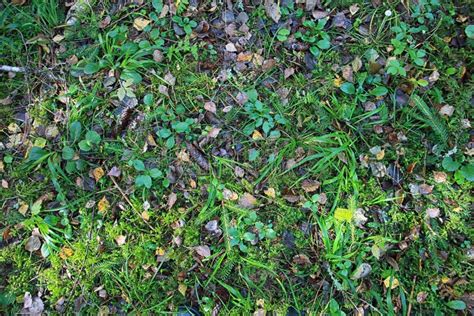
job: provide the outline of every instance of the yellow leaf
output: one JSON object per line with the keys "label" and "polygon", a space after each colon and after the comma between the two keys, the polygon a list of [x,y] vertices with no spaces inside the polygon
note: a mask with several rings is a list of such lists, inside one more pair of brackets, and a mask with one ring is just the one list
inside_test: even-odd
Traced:
{"label": "yellow leaf", "polygon": [[98,209],[100,213],[105,213],[110,207],[110,203],[105,196],[98,202]]}
{"label": "yellow leaf", "polygon": [[399,286],[399,282],[397,278],[390,276],[384,280],[384,284],[386,288],[394,289],[398,287]]}
{"label": "yellow leaf", "polygon": [[25,216],[29,208],[29,205],[26,203],[22,201],[18,204],[20,204],[20,206],[18,210],[18,212],[24,216]]}
{"label": "yellow leaf", "polygon": [[269,197],[274,199],[276,196],[275,189],[270,187],[269,189],[268,187],[268,189],[264,191],[265,195],[267,195]]}
{"label": "yellow leaf", "polygon": [[3,161],[0,161],[0,172],[4,172],[4,165]]}
{"label": "yellow leaf", "polygon": [[100,167],[98,167],[94,169],[92,173],[96,182],[97,182],[103,177],[105,173],[103,169]]}
{"label": "yellow leaf", "polygon": [[252,135],[252,139],[254,140],[258,140],[263,139],[263,135],[257,130],[254,130],[254,131]]}
{"label": "yellow leaf", "polygon": [[382,160],[383,159],[385,154],[384,150],[380,150],[376,155],[376,159],[378,160]]}
{"label": "yellow leaf", "polygon": [[155,254],[159,256],[164,256],[165,254],[165,250],[163,249],[164,248],[158,247],[156,250]]}
{"label": "yellow leaf", "polygon": [[73,255],[73,250],[71,248],[67,247],[62,247],[59,253],[60,258],[64,260]]}
{"label": "yellow leaf", "polygon": [[178,289],[178,290],[184,297],[186,294],[187,286],[184,284],[179,284]]}
{"label": "yellow leaf", "polygon": [[335,211],[334,215],[335,219],[339,221],[343,221],[350,222],[352,219],[353,215],[353,211],[345,208],[337,208]]}
{"label": "yellow leaf", "polygon": [[146,221],[148,221],[150,217],[149,213],[147,212],[149,211],[143,211],[141,214],[142,219]]}
{"label": "yellow leaf", "polygon": [[140,17],[139,18],[135,18],[133,25],[133,27],[139,31],[141,31],[147,26],[151,23],[151,21]]}
{"label": "yellow leaf", "polygon": [[333,82],[334,86],[339,88],[342,85],[343,81],[340,77],[338,77],[334,79]]}

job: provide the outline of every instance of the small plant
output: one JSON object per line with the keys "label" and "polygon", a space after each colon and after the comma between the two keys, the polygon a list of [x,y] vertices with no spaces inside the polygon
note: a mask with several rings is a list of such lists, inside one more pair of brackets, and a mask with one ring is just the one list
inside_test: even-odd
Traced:
{"label": "small plant", "polygon": [[251,211],[237,227],[232,227],[229,229],[230,241],[230,246],[238,246],[242,252],[248,252],[248,242],[252,245],[256,245],[260,241],[266,239],[272,240],[277,237],[276,233],[273,229],[271,223],[265,224],[258,220],[258,216],[255,211]]}
{"label": "small plant", "polygon": [[305,20],[302,25],[307,28],[304,33],[299,31],[295,34],[295,38],[300,39],[305,42],[310,44],[310,52],[315,56],[320,56],[321,50],[325,50],[330,48],[330,37],[327,32],[324,31],[324,28],[328,20],[327,18],[323,19],[319,19],[317,23],[312,20]]}
{"label": "small plant", "polygon": [[278,40],[283,42],[287,40],[289,35],[290,35],[290,30],[285,28],[281,28],[283,29],[279,29],[277,33],[277,38]]}
{"label": "small plant", "polygon": [[138,187],[144,187],[150,189],[153,183],[153,179],[163,179],[161,184],[165,187],[169,187],[169,180],[163,177],[163,173],[157,168],[146,168],[144,162],[140,160],[132,160],[128,163],[131,167],[132,165],[134,169],[140,173],[135,179],[135,185]]}
{"label": "small plant", "polygon": [[[83,151],[88,152],[96,148],[97,148],[101,141],[101,136],[96,132],[92,130],[86,131],[85,138],[78,143],[79,148]],[[69,149],[67,153],[66,151],[66,154],[70,153]]]}
{"label": "small plant", "polygon": [[406,71],[399,60],[395,59],[393,59],[389,61],[386,66],[387,70],[387,73],[395,76],[398,75],[405,77],[406,75]]}
{"label": "small plant", "polygon": [[247,135],[251,135],[257,128],[261,128],[265,136],[268,137],[276,138],[280,136],[280,132],[274,129],[277,123],[282,125],[286,125],[286,121],[280,114],[272,115],[270,108],[258,100],[258,93],[254,90],[247,91],[248,101],[245,105],[245,110],[248,116],[252,121],[244,127],[243,132]]}
{"label": "small plant", "polygon": [[173,22],[174,22],[182,28],[187,35],[189,35],[192,33],[192,29],[196,27],[197,26],[197,22],[187,17],[183,17],[176,15],[172,17]]}
{"label": "small plant", "polygon": [[[388,90],[385,86],[381,85],[381,81],[379,76],[368,75],[366,71],[358,74],[356,78],[357,80],[357,86],[350,82],[346,82],[340,85],[340,90],[349,95],[355,95],[357,100],[363,102],[367,101],[367,98],[371,95],[377,97],[385,96],[388,92]],[[364,87],[365,83],[366,83],[372,84],[376,86],[367,92]]]}

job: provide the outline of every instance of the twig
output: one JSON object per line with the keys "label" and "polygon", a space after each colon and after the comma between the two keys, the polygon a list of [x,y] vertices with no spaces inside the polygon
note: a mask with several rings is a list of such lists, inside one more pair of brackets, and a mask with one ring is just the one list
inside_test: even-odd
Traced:
{"label": "twig", "polygon": [[11,66],[5,65],[0,65],[0,71],[10,72],[21,73],[22,73],[26,72],[26,68],[22,67]]}

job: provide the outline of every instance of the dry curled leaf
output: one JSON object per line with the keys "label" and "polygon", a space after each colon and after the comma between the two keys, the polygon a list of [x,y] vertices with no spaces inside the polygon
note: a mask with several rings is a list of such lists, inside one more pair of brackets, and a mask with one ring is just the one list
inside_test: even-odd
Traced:
{"label": "dry curled leaf", "polygon": [[101,200],[97,203],[98,211],[101,213],[105,213],[110,207],[110,203],[104,195]]}
{"label": "dry curled leaf", "polygon": [[38,236],[34,235],[30,237],[29,237],[25,245],[25,249],[30,252],[33,252],[39,250],[41,247],[41,241]]}
{"label": "dry curled leaf", "polygon": [[257,206],[257,200],[254,196],[249,193],[244,193],[239,200],[238,205],[244,208],[246,208],[251,209]]}
{"label": "dry curled leaf", "polygon": [[215,103],[211,101],[207,101],[209,102],[206,102],[204,106],[205,110],[215,114],[217,109]]}
{"label": "dry curled leaf", "polygon": [[134,19],[133,26],[136,30],[141,31],[147,26],[151,23],[151,20],[150,20],[140,17]]}
{"label": "dry curled leaf", "polygon": [[126,243],[126,239],[127,237],[123,235],[120,235],[116,237],[115,240],[118,246],[121,246],[125,244]]}
{"label": "dry curled leaf", "polygon": [[98,182],[105,174],[104,170],[100,167],[95,168],[92,172],[92,174],[96,182]]}
{"label": "dry curled leaf", "polygon": [[210,246],[204,245],[200,245],[202,246],[198,246],[194,247],[194,249],[199,256],[206,258],[210,256],[211,255],[211,251],[209,247]]}

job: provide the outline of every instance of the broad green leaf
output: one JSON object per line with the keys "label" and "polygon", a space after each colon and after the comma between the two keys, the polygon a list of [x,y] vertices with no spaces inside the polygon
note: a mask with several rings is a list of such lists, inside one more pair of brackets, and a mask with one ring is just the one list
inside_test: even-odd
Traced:
{"label": "broad green leaf", "polygon": [[378,97],[386,95],[388,93],[388,89],[386,87],[380,86],[378,86],[376,87],[370,91],[370,94],[375,96]]}
{"label": "broad green leaf", "polygon": [[85,137],[87,141],[88,141],[92,144],[99,144],[101,140],[101,136],[96,132],[92,130],[91,130],[87,132]]}
{"label": "broad green leaf", "polygon": [[349,82],[344,82],[340,87],[340,88],[344,93],[349,94],[355,94],[356,91],[355,88],[354,84],[353,84]]}
{"label": "broad green leaf", "polygon": [[474,39],[474,25],[469,25],[465,28],[465,32],[468,38],[473,39]]}
{"label": "broad green leaf", "polygon": [[135,170],[139,171],[143,171],[145,170],[145,166],[143,162],[144,161],[138,160],[133,160],[132,162],[132,166],[136,169]]}
{"label": "broad green leaf", "polygon": [[71,123],[69,127],[69,133],[70,141],[75,142],[78,140],[79,140],[82,130],[82,126],[80,122],[79,121],[75,121]]}
{"label": "broad green leaf", "polygon": [[460,169],[460,174],[467,180],[471,182],[474,182],[474,166],[473,164],[469,164],[464,166]]}
{"label": "broad green leaf", "polygon": [[145,105],[150,106],[153,104],[153,94],[149,93],[144,96],[143,101]]}
{"label": "broad green leaf", "polygon": [[137,187],[142,187],[151,188],[152,184],[152,178],[148,175],[140,175],[135,179],[135,183]]}
{"label": "broad green leaf", "polygon": [[452,157],[448,156],[443,159],[442,164],[443,168],[448,171],[451,172],[455,171],[460,167],[460,163],[453,160]]}
{"label": "broad green leaf", "polygon": [[458,300],[454,300],[449,302],[446,304],[449,308],[456,310],[462,310],[466,309],[466,305],[464,301]]}
{"label": "broad green leaf", "polygon": [[65,160],[72,160],[74,157],[75,152],[74,149],[68,146],[65,146],[62,151],[62,158]]}

